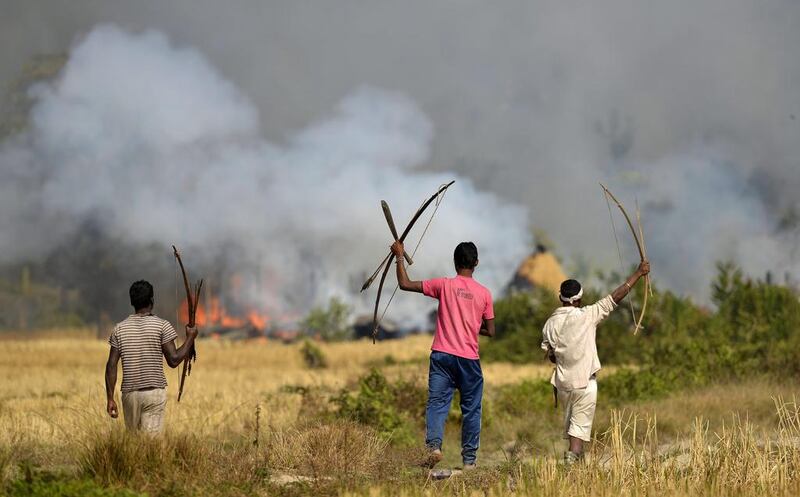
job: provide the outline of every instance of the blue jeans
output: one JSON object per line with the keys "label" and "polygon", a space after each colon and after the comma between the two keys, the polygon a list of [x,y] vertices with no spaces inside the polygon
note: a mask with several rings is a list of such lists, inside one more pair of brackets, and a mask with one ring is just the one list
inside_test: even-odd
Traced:
{"label": "blue jeans", "polygon": [[481,425],[481,408],[483,385],[483,377],[479,360],[472,360],[441,352],[433,351],[430,356],[429,389],[426,413],[426,445],[431,448],[440,449],[442,445],[445,424],[455,389],[460,391],[462,419],[462,459],[465,464],[474,464],[479,444]]}

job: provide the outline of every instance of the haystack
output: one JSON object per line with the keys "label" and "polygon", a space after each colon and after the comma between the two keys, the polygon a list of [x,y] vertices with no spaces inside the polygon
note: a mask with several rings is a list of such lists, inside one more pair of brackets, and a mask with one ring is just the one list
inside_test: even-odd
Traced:
{"label": "haystack", "polygon": [[560,285],[567,277],[555,255],[540,245],[534,253],[527,257],[521,264],[517,270],[509,286],[510,290],[524,291],[533,288],[544,288],[556,293],[559,291]]}

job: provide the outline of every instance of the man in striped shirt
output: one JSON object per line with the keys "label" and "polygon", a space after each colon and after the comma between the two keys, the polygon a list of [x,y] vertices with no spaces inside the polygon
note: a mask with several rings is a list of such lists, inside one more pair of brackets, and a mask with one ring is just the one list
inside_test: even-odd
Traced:
{"label": "man in striped shirt", "polygon": [[175,341],[177,333],[169,322],[152,314],[154,293],[152,285],[148,281],[141,280],[133,283],[129,289],[130,302],[136,312],[117,324],[109,339],[110,350],[105,372],[107,399],[107,412],[113,418],[118,418],[118,410],[114,395],[116,385],[118,362],[122,360],[123,375],[121,389],[125,425],[130,430],[151,433],[160,433],[163,429],[163,420],[166,402],[166,380],[163,369],[162,355],[171,368],[175,368],[189,355],[197,335],[197,329],[186,326],[186,339],[180,348],[176,348]]}

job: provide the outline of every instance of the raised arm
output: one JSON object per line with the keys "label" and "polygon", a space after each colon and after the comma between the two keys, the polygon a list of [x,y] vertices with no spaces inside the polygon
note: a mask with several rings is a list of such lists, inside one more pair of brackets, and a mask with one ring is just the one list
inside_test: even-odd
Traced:
{"label": "raised arm", "polygon": [[118,367],[118,363],[120,359],[120,355],[119,350],[115,347],[111,345],[105,369],[105,379],[107,398],[107,413],[113,418],[118,418],[118,408],[114,399],[116,384]]}
{"label": "raised arm", "polygon": [[613,291],[611,295],[615,303],[618,304],[627,296],[632,288],[638,281],[642,277],[646,275],[650,272],[650,264],[648,260],[644,260],[640,264],[637,269],[623,284]]}
{"label": "raised arm", "polygon": [[391,249],[395,256],[397,268],[396,270],[398,285],[402,290],[420,293],[423,293],[423,286],[422,281],[414,281],[410,280],[407,274],[403,258],[404,248],[402,243],[396,240],[391,247]]}
{"label": "raised arm", "polygon": [[190,353],[194,344],[198,331],[196,327],[191,327],[186,326],[186,339],[180,348],[176,349],[175,342],[171,341],[162,344],[162,352],[169,367],[174,368],[183,362]]}

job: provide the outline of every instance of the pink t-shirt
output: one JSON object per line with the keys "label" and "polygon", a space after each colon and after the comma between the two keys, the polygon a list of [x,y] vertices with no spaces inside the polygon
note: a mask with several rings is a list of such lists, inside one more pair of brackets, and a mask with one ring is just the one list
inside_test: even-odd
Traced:
{"label": "pink t-shirt", "polygon": [[458,275],[453,278],[440,278],[423,281],[423,294],[439,300],[438,315],[432,350],[447,353],[468,359],[479,359],[478,348],[478,337],[483,319],[494,319],[494,313],[491,292],[472,278]]}

